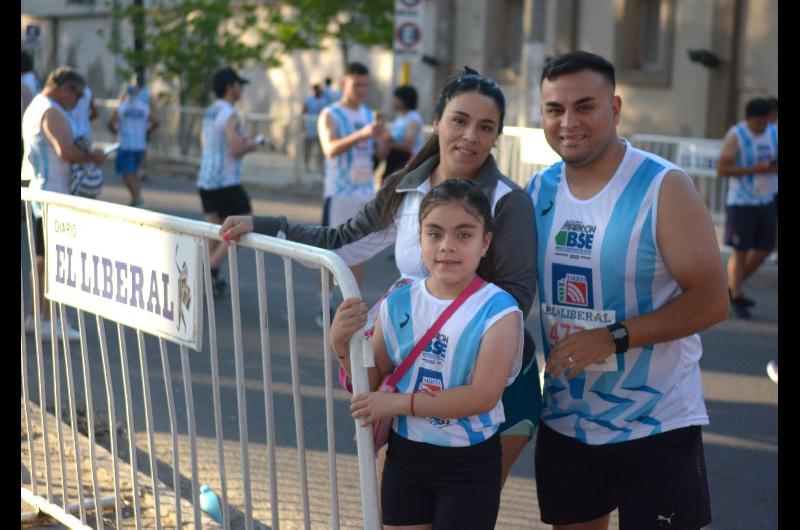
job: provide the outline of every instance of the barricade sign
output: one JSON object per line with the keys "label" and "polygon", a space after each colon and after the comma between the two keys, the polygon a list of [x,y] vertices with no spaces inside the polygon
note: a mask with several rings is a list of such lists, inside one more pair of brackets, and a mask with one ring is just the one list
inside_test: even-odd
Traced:
{"label": "barricade sign", "polygon": [[44,218],[47,224],[47,255],[54,258],[46,260],[46,293],[49,298],[176,342],[201,351],[202,338],[201,241],[198,237],[168,231],[98,214],[50,204],[46,208]]}

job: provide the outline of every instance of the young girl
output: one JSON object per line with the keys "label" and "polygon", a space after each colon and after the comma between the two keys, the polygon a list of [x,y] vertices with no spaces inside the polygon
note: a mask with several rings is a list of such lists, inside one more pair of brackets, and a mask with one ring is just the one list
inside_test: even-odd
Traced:
{"label": "young girl", "polygon": [[[494,284],[485,283],[455,311],[398,384],[396,393],[371,392],[352,397],[351,414],[364,425],[394,416],[380,491],[384,528],[436,529],[493,529],[499,508],[501,485],[501,458],[499,426],[505,420],[501,396],[520,371],[522,346],[522,314],[514,298]],[[376,367],[370,369],[370,388],[376,390],[381,379],[401,363],[437,318],[474,279],[479,262],[491,244],[491,211],[488,199],[473,183],[460,179],[447,180],[432,189],[422,201],[419,213],[421,255],[429,276],[396,289],[382,302],[373,337]],[[366,323],[366,306],[358,299],[347,299],[338,309],[331,328],[332,344],[343,366],[349,371],[349,339]]]}

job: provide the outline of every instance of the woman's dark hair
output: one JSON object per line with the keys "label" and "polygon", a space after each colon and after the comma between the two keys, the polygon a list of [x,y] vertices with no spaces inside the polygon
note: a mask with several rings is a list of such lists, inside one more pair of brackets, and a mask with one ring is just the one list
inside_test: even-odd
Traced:
{"label": "woman's dark hair", "polygon": [[[433,117],[434,124],[440,120],[447,105],[453,98],[464,93],[476,92],[492,99],[497,107],[499,114],[498,135],[502,134],[505,111],[505,97],[499,86],[491,79],[483,76],[469,67],[465,67],[465,72],[449,80],[442,88],[434,108]],[[397,171],[385,179],[377,198],[383,200],[383,205],[379,226],[383,229],[391,224],[403,199],[402,194],[395,193],[398,184],[407,174],[415,169],[431,157],[439,153],[439,138],[437,134],[433,134],[425,143],[415,157],[403,168]]]}
{"label": "woman's dark hair", "polygon": [[416,89],[410,85],[403,85],[396,88],[393,92],[393,96],[403,102],[405,109],[412,110],[416,109],[418,97]]}
{"label": "woman's dark hair", "polygon": [[426,194],[421,203],[419,213],[419,223],[421,227],[423,220],[433,208],[445,204],[458,203],[462,205],[467,212],[484,222],[484,234],[492,231],[492,215],[489,200],[486,196],[472,181],[464,179],[449,179],[442,182],[433,188]]}

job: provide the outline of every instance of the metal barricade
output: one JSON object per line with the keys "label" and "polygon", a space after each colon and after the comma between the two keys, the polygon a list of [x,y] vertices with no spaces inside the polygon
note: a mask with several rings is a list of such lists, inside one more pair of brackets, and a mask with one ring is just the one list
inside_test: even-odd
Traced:
{"label": "metal barricade", "polygon": [[[230,282],[230,309],[216,308],[209,262],[209,242],[220,241],[216,225],[74,196],[21,188],[21,195],[26,207],[21,274],[22,464],[29,469],[29,481],[22,484],[22,499],[71,527],[183,527],[184,521],[193,522],[195,528],[207,527],[211,521],[201,514],[200,482],[212,483],[219,492],[224,528],[254,528],[267,518],[271,527],[380,528],[371,428],[355,423],[358,495],[354,490],[356,460],[345,454],[349,467],[337,466],[334,400],[349,402],[349,394],[334,388],[333,361],[329,344],[329,278],[332,274],[344,298],[359,297],[359,290],[346,264],[332,252],[252,233],[227,248]],[[33,201],[44,206],[45,238],[48,233],[47,209],[54,206],[201,239],[202,292],[193,295],[203,306],[207,332],[201,349],[191,353],[187,347],[72,306],[48,300],[51,315],[49,337],[57,337],[57,321],[62,338],[50,341],[43,333],[38,300],[40,289],[34,243]],[[294,282],[294,261],[319,271],[324,324],[321,345],[325,389],[301,384],[301,352],[297,334],[295,292],[305,286]],[[327,467],[322,464],[308,470],[303,399],[309,393],[325,399]],[[274,362],[286,362],[275,344],[284,327],[270,322],[282,318],[268,312],[268,280],[282,276],[285,293],[290,385],[275,379]],[[371,350],[356,333],[350,344],[354,392],[368,391],[367,365],[372,365]],[[260,407],[248,406],[248,394],[254,390],[263,395],[264,444],[250,441],[248,414],[260,416]],[[286,440],[289,416],[284,408],[276,412],[275,397],[277,392],[291,396],[297,455],[276,439],[276,433]],[[256,286],[239,271],[240,256],[253,252]],[[220,360],[232,341],[235,377],[221,375]],[[80,354],[68,339],[70,313],[77,315]],[[243,323],[258,320],[258,342],[243,333]],[[254,487],[252,473],[263,474],[268,474],[268,488]],[[33,313],[33,337],[26,336],[26,309]],[[129,337],[134,336],[139,360],[128,356]],[[223,392],[235,379],[235,399],[224,399]],[[340,492],[338,474],[347,472],[346,493]],[[340,495],[348,495],[349,513],[341,513]],[[260,466],[250,459],[254,451],[267,454]],[[98,506],[114,509],[113,517],[104,517]],[[230,444],[231,431],[238,433],[238,449]],[[180,407],[173,393],[182,389],[184,404]],[[200,458],[201,445],[217,455]],[[180,362],[180,372],[172,372],[169,359]],[[213,438],[198,436],[198,430],[214,432]],[[99,417],[106,412],[107,437]],[[142,248],[140,252],[161,252],[167,249]],[[232,465],[230,453],[238,453],[238,462]],[[219,335],[222,320],[231,324]],[[326,488],[329,494],[327,502],[320,497]],[[350,419],[348,406],[339,410]],[[274,270],[282,261],[283,275]],[[203,405],[211,401],[214,414]],[[92,330],[91,317],[96,319],[96,330]]]}
{"label": "metal barricade", "polygon": [[687,171],[692,178],[716,225],[723,225],[725,218],[725,209],[728,180],[724,178],[718,178],[716,172],[717,161],[722,147],[722,140],[716,139],[678,137],[658,135],[634,134],[630,140],[633,146],[655,154],[674,163]]}

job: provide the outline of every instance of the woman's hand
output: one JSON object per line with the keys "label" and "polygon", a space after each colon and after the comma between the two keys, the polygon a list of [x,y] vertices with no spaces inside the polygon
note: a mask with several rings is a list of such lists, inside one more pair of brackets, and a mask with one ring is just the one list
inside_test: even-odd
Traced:
{"label": "woman's hand", "polygon": [[360,421],[361,426],[367,426],[379,420],[410,413],[410,394],[381,392],[371,392],[360,394],[351,398],[351,410],[353,418]]}
{"label": "woman's hand", "polygon": [[252,232],[254,227],[252,216],[228,216],[223,222],[219,231],[219,235],[227,242],[238,242],[240,236]]}
{"label": "woman's hand", "polygon": [[340,359],[349,354],[349,342],[353,335],[365,325],[367,320],[367,306],[360,298],[350,298],[345,300],[337,309],[330,330],[330,340],[336,354]]}

